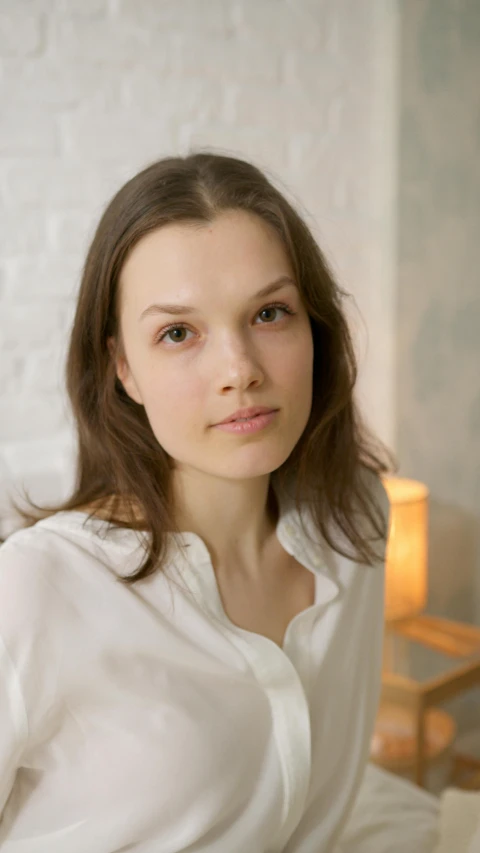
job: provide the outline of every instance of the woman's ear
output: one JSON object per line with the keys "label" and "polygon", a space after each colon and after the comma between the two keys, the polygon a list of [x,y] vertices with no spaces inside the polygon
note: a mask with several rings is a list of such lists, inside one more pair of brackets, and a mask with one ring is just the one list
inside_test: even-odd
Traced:
{"label": "woman's ear", "polygon": [[108,337],[107,344],[110,355],[115,363],[116,374],[124,389],[128,396],[142,406],[143,402],[138,388],[131,372],[125,355],[123,352],[123,347],[119,347],[114,337]]}

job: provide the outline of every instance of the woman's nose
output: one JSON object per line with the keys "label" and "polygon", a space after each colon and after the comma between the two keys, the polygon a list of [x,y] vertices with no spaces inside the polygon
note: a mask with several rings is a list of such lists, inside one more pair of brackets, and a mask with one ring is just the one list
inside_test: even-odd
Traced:
{"label": "woman's nose", "polygon": [[243,341],[237,341],[220,348],[215,357],[217,364],[217,378],[221,388],[248,388],[252,383],[259,384],[263,378],[263,371],[257,355],[252,347]]}

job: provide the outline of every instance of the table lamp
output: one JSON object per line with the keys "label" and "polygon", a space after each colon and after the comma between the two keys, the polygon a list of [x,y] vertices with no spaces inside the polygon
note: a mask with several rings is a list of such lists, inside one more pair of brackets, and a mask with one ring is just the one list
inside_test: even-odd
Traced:
{"label": "table lamp", "polygon": [[[428,488],[422,483],[415,480],[391,476],[382,479],[390,501],[390,524],[386,550],[384,671],[395,671],[395,652],[394,627],[398,622],[409,619],[421,613],[425,607],[427,599],[428,551]],[[409,710],[397,704],[381,702],[371,746],[371,758],[384,766],[397,772],[405,771],[408,777],[415,750],[415,727]],[[453,737],[453,721],[441,710],[431,710],[429,714],[426,736],[429,757],[433,758],[440,754]]]}
{"label": "table lamp", "polygon": [[410,479],[395,477],[384,477],[383,482],[391,504],[390,525],[386,555],[385,600],[385,620],[387,624],[416,615],[425,608],[427,597],[428,525],[428,489],[423,483]]}

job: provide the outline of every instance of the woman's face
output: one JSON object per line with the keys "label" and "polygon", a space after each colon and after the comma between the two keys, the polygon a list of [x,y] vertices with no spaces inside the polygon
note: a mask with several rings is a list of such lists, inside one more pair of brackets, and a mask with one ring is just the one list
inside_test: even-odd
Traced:
{"label": "woman's face", "polygon": [[[117,361],[117,373],[126,391],[137,403],[142,404],[159,445],[175,460],[175,469],[191,468],[222,478],[250,478],[268,474],[283,464],[302,435],[310,414],[312,399],[313,341],[308,314],[301,300],[287,255],[276,233],[259,217],[240,211],[228,211],[209,223],[171,224],[142,237],[130,254],[120,276],[120,319],[125,355]],[[214,427],[239,408],[261,405],[278,410],[269,427],[249,434],[233,434]],[[258,292],[277,281],[275,291],[261,297]],[[159,305],[191,306],[171,313]]]}

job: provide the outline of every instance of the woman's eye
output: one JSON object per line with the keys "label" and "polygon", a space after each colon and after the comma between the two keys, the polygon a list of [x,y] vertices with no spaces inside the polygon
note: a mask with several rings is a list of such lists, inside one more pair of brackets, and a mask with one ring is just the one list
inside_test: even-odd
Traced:
{"label": "woman's eye", "polygon": [[[180,344],[184,343],[186,339],[181,337],[176,333],[180,333],[191,331],[183,324],[175,324],[177,325],[172,325],[163,330],[156,339],[156,343],[159,343],[166,339],[167,335],[175,335],[175,337],[171,337],[170,340],[172,344]],[[290,309],[287,305],[280,303],[274,303],[276,304],[268,305],[261,309],[257,316],[268,314],[275,312],[282,311],[287,314],[294,315],[295,312]],[[266,325],[272,323],[271,319],[263,317],[268,321],[261,324]]]}
{"label": "woman's eye", "polygon": [[287,311],[287,309],[285,306],[275,305],[277,306],[273,305],[272,306],[268,306],[264,308],[259,312],[259,316],[266,313],[278,312],[279,308],[281,310]]}
{"label": "woman's eye", "polygon": [[[181,332],[187,332],[189,331],[185,326],[181,325],[175,325],[177,326],[172,326],[167,329],[158,337],[157,342],[161,342],[165,339],[167,335],[173,335],[173,333]],[[177,336],[170,339],[172,343],[184,343],[185,339],[181,339],[181,338]]]}

